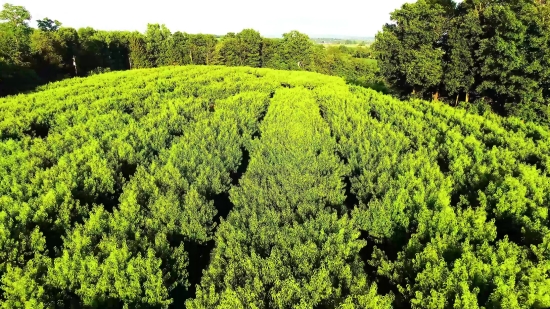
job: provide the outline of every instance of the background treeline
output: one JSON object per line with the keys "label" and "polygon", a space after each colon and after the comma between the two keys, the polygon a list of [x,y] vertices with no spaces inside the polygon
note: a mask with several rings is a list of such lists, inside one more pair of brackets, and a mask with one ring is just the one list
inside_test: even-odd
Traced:
{"label": "background treeline", "polygon": [[548,106],[550,95],[550,7],[545,0],[465,0],[458,3],[451,0],[420,0],[415,3],[405,5],[391,14],[392,23],[386,24],[376,38],[376,56],[383,76],[400,96],[442,99],[453,105],[463,102],[478,102],[477,106],[493,109],[501,114],[511,114],[526,119],[548,124],[550,112]]}
{"label": "background treeline", "polygon": [[149,24],[145,33],[124,31],[100,31],[89,27],[76,29],[61,26],[60,22],[46,18],[38,21],[38,30],[28,26],[32,16],[24,7],[5,4],[0,16],[0,97],[32,89],[40,84],[76,76],[84,76],[109,71],[148,68],[169,65],[218,65],[263,67],[293,70],[305,70],[343,77],[350,82],[383,90],[383,84],[378,78],[378,68],[368,47],[324,46],[315,44],[307,35],[294,31],[283,35],[281,39],[264,38],[256,30],[246,29],[238,33],[229,33],[223,37],[205,34],[172,33],[166,26],[157,24]]}

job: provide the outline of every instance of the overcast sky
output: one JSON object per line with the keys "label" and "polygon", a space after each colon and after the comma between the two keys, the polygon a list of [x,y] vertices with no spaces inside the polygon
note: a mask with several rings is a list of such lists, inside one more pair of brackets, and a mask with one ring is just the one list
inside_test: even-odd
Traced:
{"label": "overcast sky", "polygon": [[272,36],[295,30],[306,33],[311,36],[343,35],[367,37],[374,36],[389,19],[389,13],[410,0],[390,0],[376,1],[354,0],[280,0],[272,1],[250,0],[123,0],[12,0],[7,2],[25,7],[31,12],[34,26],[34,20],[47,17],[61,21],[63,25],[76,28],[88,26],[104,30],[137,30],[143,32],[146,28],[147,23],[164,23],[171,30],[192,33],[224,34],[228,32],[238,32],[246,27],[258,30],[263,36]]}

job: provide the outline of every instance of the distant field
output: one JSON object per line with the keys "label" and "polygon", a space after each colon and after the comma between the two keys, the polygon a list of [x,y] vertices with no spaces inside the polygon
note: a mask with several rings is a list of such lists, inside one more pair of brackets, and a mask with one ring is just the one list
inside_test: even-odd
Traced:
{"label": "distant field", "polygon": [[369,46],[373,44],[370,42],[368,42],[363,45],[357,44],[349,44],[331,43],[316,43],[326,46],[341,46],[341,45],[352,48],[361,47]]}

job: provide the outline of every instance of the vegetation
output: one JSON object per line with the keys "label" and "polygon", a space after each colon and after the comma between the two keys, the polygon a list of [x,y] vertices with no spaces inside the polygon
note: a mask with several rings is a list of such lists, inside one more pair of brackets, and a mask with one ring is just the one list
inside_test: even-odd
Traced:
{"label": "vegetation", "polygon": [[229,33],[223,37],[201,34],[173,33],[163,25],[149,24],[144,34],[138,32],[118,31],[100,31],[89,27],[77,29],[63,27],[61,22],[46,18],[38,21],[38,29],[33,29],[28,24],[32,15],[23,7],[6,4],[0,14],[0,96],[15,94],[31,90],[45,83],[70,77],[85,76],[111,71],[156,67],[172,65],[219,65],[261,67],[294,70],[305,70],[340,76],[353,83],[386,91],[376,65],[368,48],[325,47],[316,44],[306,35],[295,31],[285,34],[282,39],[270,39],[261,37],[259,33],[252,29],[245,29],[239,33]]}
{"label": "vegetation", "polygon": [[374,37],[370,38],[369,37],[361,38],[353,38],[349,37],[351,38],[312,38],[313,41],[318,44],[337,45],[354,45],[365,46],[373,43],[374,41]]}
{"label": "vegetation", "polygon": [[506,115],[514,115],[546,125],[550,124],[550,21],[550,7],[546,1],[520,0],[516,1],[466,0],[462,2],[425,0],[420,0],[414,3],[407,3],[391,14],[392,23],[386,25],[376,38],[375,48],[382,75],[401,96],[406,96],[441,99],[455,105],[460,101],[470,102],[475,101],[490,105],[493,110]]}
{"label": "vegetation", "polygon": [[393,12],[373,46],[321,45],[295,30],[278,39],[265,38],[252,28],[222,36],[174,32],[159,24],[148,24],[145,33],[68,28],[48,17],[37,21],[38,30],[28,26],[32,15],[23,7],[6,4],[0,12],[0,131],[0,308],[190,308],[435,309],[550,309],[550,106],[549,9],[545,1],[419,0]]}
{"label": "vegetation", "polygon": [[[550,237],[548,211],[550,204],[550,134],[546,128],[513,117],[481,116],[437,102],[401,101],[365,88],[346,84],[343,79],[314,73],[240,67],[206,66],[169,67],[142,69],[69,79],[41,87],[37,92],[0,99],[0,307],[5,308],[390,308],[544,308],[550,307]],[[243,61],[256,61],[254,50]]]}

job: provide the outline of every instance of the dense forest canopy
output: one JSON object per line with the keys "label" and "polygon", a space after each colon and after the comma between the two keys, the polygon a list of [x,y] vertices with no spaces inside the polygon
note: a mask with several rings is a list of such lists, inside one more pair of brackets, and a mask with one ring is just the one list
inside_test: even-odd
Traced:
{"label": "dense forest canopy", "polygon": [[513,117],[481,116],[437,102],[402,101],[359,86],[348,85],[343,79],[314,73],[240,67],[204,66],[171,66],[153,69],[140,69],[69,79],[42,87],[36,93],[0,98],[0,308],[385,308],[548,308],[550,304],[550,173],[550,134],[548,129]]}
{"label": "dense forest canopy", "polygon": [[321,45],[295,30],[277,39],[265,38],[252,28],[220,36],[170,31],[164,24],[148,24],[145,33],[64,27],[62,22],[48,18],[37,20],[37,29],[30,27],[31,14],[24,7],[6,4],[0,12],[0,302],[0,308],[51,309],[207,308],[410,309],[550,309],[550,150],[549,109],[550,65],[549,8],[544,0],[420,0],[395,10],[372,46]]}
{"label": "dense forest canopy", "polygon": [[391,14],[392,23],[385,25],[376,38],[375,48],[382,75],[401,96],[442,99],[456,106],[459,101],[472,102],[489,105],[495,111],[550,125],[550,5],[540,0],[467,0],[456,2],[449,0],[420,0],[405,5]]}

